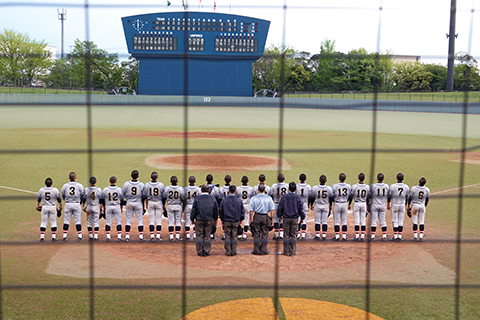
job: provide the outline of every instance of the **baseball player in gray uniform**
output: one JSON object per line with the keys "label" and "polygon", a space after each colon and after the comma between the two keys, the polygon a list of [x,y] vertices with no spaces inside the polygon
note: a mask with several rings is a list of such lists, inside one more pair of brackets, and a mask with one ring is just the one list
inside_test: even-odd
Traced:
{"label": "baseball player in gray uniform", "polygon": [[[186,237],[187,241],[191,239],[191,214],[194,200],[197,196],[201,194],[201,188],[195,185],[196,181],[195,176],[189,176],[189,185],[184,188],[185,199],[184,212],[185,229]],[[194,240],[196,237],[195,230],[194,226],[193,235]]]}
{"label": "baseball player in gray uniform", "polygon": [[[228,197],[229,193],[230,181],[231,183],[232,178],[230,175],[226,175],[224,179],[225,183],[225,185],[219,187],[219,196],[218,203],[220,207],[221,202],[224,198]],[[221,241],[222,240],[223,242],[225,239],[224,223],[222,220],[222,232],[223,232]]]}
{"label": "baseball player in gray uniform", "polygon": [[402,235],[404,222],[405,212],[406,207],[409,194],[409,186],[403,183],[404,177],[403,173],[398,173],[396,177],[397,182],[391,185],[389,191],[387,202],[387,210],[390,210],[394,232],[394,236],[390,241],[403,241]]}
{"label": "baseball player in gray uniform", "polygon": [[258,193],[258,189],[259,185],[263,185],[265,186],[265,190],[266,194],[270,195],[271,189],[268,185],[265,184],[266,178],[267,177],[263,174],[260,174],[258,178],[259,184],[255,186],[254,187],[254,195],[257,195]]}
{"label": "baseball player in gray uniform", "polygon": [[[62,206],[61,197],[60,193],[57,188],[52,187],[53,183],[52,178],[47,178],[45,181],[45,187],[43,187],[39,190],[37,198],[37,210],[41,211],[40,238],[41,242],[45,241],[45,233],[48,222],[50,222],[52,241],[57,241],[56,235],[57,229],[57,216],[61,215]],[[58,210],[56,204],[58,202]]]}
{"label": "baseball player in gray uniform", "polygon": [[346,174],[342,172],[339,176],[339,183],[333,185],[332,189],[334,196],[334,200],[333,213],[334,223],[335,237],[330,240],[336,241],[340,241],[339,232],[340,234],[340,219],[342,224],[342,241],[347,241],[347,226],[348,206],[348,202],[351,196],[351,186],[345,182],[346,178]]}
{"label": "baseball player in gray uniform", "polygon": [[[306,225],[309,206],[308,207],[309,197],[311,193],[311,186],[305,182],[307,178],[306,174],[302,173],[299,177],[300,183],[297,184],[296,192],[297,196],[298,194],[302,200],[304,209],[305,217],[301,226],[301,230],[299,227],[297,238],[304,240],[306,239]],[[300,224],[301,218],[301,217],[298,218]]]}
{"label": "baseball player in gray uniform", "polygon": [[280,173],[277,178],[277,182],[272,185],[270,192],[270,194],[273,199],[275,206],[275,212],[273,221],[274,225],[274,235],[273,239],[278,240],[283,239],[283,223],[281,223],[279,217],[277,216],[277,212],[280,201],[283,196],[288,193],[288,184],[284,182],[285,180],[285,174]]}
{"label": "baseball player in gray uniform", "polygon": [[141,242],[145,241],[143,234],[143,219],[144,209],[143,200],[144,184],[138,181],[139,173],[137,170],[133,170],[131,174],[132,180],[125,182],[122,188],[124,194],[126,199],[126,217],[125,230],[126,236],[125,241],[128,242],[130,241],[130,235],[131,225],[133,221],[133,216],[135,215],[137,221],[139,237],[139,241]]}
{"label": "baseball player in gray uniform", "polygon": [[[213,182],[213,175],[211,174],[207,174],[206,179],[207,184],[209,188],[209,194],[213,196],[217,203],[218,205],[220,202],[220,192],[218,186],[220,185],[214,185]],[[212,241],[216,241],[215,234],[215,233],[217,229],[217,225],[218,219],[214,222],[213,228],[212,226],[211,234],[210,236]]]}
{"label": "baseball player in gray uniform", "polygon": [[[96,186],[97,180],[93,175],[89,180],[90,186],[86,187],[83,198],[83,202],[82,209],[86,212],[87,216],[87,227],[89,238],[89,240],[98,240],[99,224],[99,217],[100,213],[103,209],[104,202],[102,190]],[[94,229],[94,236],[93,234],[92,229]]]}
{"label": "baseball player in gray uniform", "polygon": [[181,240],[180,235],[182,219],[182,212],[183,214],[182,204],[184,200],[184,188],[177,185],[178,179],[176,176],[172,176],[170,180],[171,184],[165,188],[164,196],[166,203],[166,209],[168,218],[169,236],[169,241]]}
{"label": "baseball player in gray uniform", "polygon": [[386,235],[387,237],[386,206],[386,201],[388,196],[389,190],[389,186],[383,182],[384,180],[384,176],[381,172],[377,176],[377,183],[370,185],[371,201],[370,209],[371,217],[371,236],[370,241],[375,241],[375,234],[378,220],[382,229],[382,241],[387,241]]}
{"label": "baseball player in gray uniform", "polygon": [[109,242],[111,241],[111,234],[110,236],[112,220],[113,218],[115,221],[117,233],[117,241],[122,241],[122,201],[124,198],[124,194],[121,188],[117,186],[117,178],[113,176],[109,178],[110,186],[104,188],[103,192],[103,196],[105,203],[105,211],[106,223],[105,225],[106,241]]}
{"label": "baseball player in gray uniform", "polygon": [[236,192],[236,196],[241,199],[244,207],[245,213],[244,220],[243,234],[244,235],[240,234],[238,239],[243,241],[247,240],[247,233],[249,229],[250,216],[249,207],[251,198],[254,194],[254,188],[248,185],[249,180],[247,176],[243,176],[241,180],[242,185],[238,186]]}
{"label": "baseball player in gray uniform", "polygon": [[81,203],[84,192],[84,187],[80,183],[76,182],[77,177],[74,171],[69,174],[69,182],[63,185],[61,192],[63,198],[65,202],[64,216],[63,233],[63,240],[68,241],[67,235],[72,216],[74,217],[78,237],[78,241],[82,241],[84,239],[82,235],[81,216],[82,209],[81,208]]}
{"label": "baseball player in gray uniform", "polygon": [[320,242],[320,230],[322,227],[322,235],[321,240],[326,241],[328,226],[328,218],[332,209],[332,206],[334,198],[333,192],[331,187],[326,185],[327,179],[326,175],[320,175],[319,180],[320,184],[313,187],[311,193],[313,200],[314,205],[313,206],[315,225],[315,240]]}
{"label": "baseball player in gray uniform", "polygon": [[[412,187],[409,198],[408,203],[408,209],[411,209],[413,226],[414,238],[413,236],[412,241],[423,241],[424,237],[424,227],[426,208],[429,202],[430,192],[429,188],[425,186],[427,180],[423,177],[419,179],[419,185]],[[419,226],[420,234],[418,239],[417,237],[417,232]]]}
{"label": "baseball player in gray uniform", "polygon": [[[351,191],[351,197],[349,201],[349,205],[348,210],[352,209],[352,205],[351,204],[353,200],[353,211],[355,230],[355,238],[351,239],[354,241],[358,241],[365,242],[366,223],[367,209],[369,199],[370,191],[370,187],[364,183],[365,178],[365,174],[361,173],[358,176],[358,183],[353,185]],[[361,237],[359,234],[361,228]]]}
{"label": "baseball player in gray uniform", "polygon": [[[158,172],[151,172],[151,181],[146,183],[143,193],[143,196],[146,202],[146,208],[148,212],[149,218],[149,222],[150,242],[160,242],[161,240],[162,219],[163,215],[163,195],[165,187],[163,183],[157,181],[158,179]],[[155,236],[155,225],[156,227],[156,239]]]}
{"label": "baseball player in gray uniform", "polygon": [[232,178],[230,175],[226,175],[224,179],[225,183],[225,185],[219,187],[219,193],[220,203],[222,199],[228,197],[229,193],[230,181],[231,183]]}

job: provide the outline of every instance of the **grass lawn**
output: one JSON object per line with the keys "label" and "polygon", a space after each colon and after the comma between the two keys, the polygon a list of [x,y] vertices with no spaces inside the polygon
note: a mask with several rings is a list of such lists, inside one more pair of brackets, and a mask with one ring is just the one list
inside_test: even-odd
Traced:
{"label": "grass lawn", "polygon": [[[86,89],[65,89],[53,88],[31,87],[18,87],[0,86],[0,94],[86,94]],[[107,94],[106,90],[96,90],[90,92],[93,94]]]}
{"label": "grass lawn", "polygon": [[[461,102],[465,101],[466,96],[465,92],[387,92],[389,93],[380,92],[377,96],[377,100],[388,100],[411,101],[424,101],[447,102]],[[309,98],[332,99],[346,99],[369,100],[374,100],[374,93],[353,92],[351,93],[312,93],[286,94],[285,97],[298,98]],[[480,92],[468,92],[468,101],[474,103],[480,102]]]}

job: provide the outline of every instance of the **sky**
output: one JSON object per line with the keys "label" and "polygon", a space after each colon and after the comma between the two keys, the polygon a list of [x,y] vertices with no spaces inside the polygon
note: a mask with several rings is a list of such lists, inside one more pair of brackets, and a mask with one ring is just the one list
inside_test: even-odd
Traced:
{"label": "sky", "polygon": [[[450,24],[450,0],[266,0],[184,0],[188,11],[213,12],[216,2],[216,12],[250,16],[271,21],[267,42],[267,46],[285,44],[299,51],[318,53],[323,39],[334,40],[336,51],[347,53],[351,50],[364,48],[369,52],[389,52],[394,54],[421,56],[421,62],[447,65],[448,41],[447,36]],[[29,34],[30,38],[37,40],[45,40],[49,45],[57,48],[57,56],[61,53],[61,22],[58,18],[57,9],[66,9],[65,32],[65,53],[69,53],[76,39],[91,40],[101,48],[111,52],[118,52],[121,60],[127,60],[128,54],[121,19],[125,16],[149,13],[183,11],[182,0],[170,0],[171,6],[167,8],[167,0],[34,0],[28,1],[0,0],[0,33],[6,28]],[[480,62],[480,0],[457,0],[456,28],[457,38],[454,52],[467,51]]]}

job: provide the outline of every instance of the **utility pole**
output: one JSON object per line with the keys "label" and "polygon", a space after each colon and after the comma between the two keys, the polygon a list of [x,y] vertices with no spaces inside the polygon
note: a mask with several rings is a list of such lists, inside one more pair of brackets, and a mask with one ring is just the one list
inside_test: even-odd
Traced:
{"label": "utility pole", "polygon": [[449,34],[446,35],[449,40],[448,60],[447,71],[447,86],[446,91],[453,91],[454,87],[454,72],[455,50],[455,39],[459,35],[455,34],[456,18],[456,0],[451,0],[450,21],[450,25]]}
{"label": "utility pole", "polygon": [[62,10],[60,13],[59,9],[57,9],[58,19],[61,20],[61,58],[64,58],[64,20],[66,20],[66,18],[67,10],[62,8]]}

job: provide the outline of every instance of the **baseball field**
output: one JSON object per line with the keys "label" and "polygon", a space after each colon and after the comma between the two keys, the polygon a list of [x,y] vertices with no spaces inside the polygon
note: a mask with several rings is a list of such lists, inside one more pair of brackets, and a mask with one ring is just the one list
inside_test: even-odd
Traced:
{"label": "baseball field", "polygon": [[[188,319],[366,319],[480,319],[480,281],[480,115],[442,114],[434,113],[380,112],[375,115],[370,111],[294,109],[246,108],[142,106],[92,106],[90,116],[85,106],[2,106],[0,121],[0,242],[0,306],[3,319],[180,319],[186,313]],[[207,174],[212,172],[215,183],[222,184],[224,175],[230,174],[237,185],[244,174],[254,186],[260,173],[267,174],[267,184],[272,185],[281,170],[288,181],[298,182],[299,173],[306,173],[309,185],[318,184],[319,175],[326,174],[329,186],[336,183],[340,172],[347,173],[347,183],[355,184],[358,173],[365,172],[369,185],[380,171],[384,173],[388,184],[394,183],[397,172],[405,173],[405,181],[411,188],[424,176],[432,195],[427,209],[424,242],[315,242],[313,214],[308,212],[307,241],[299,242],[297,256],[281,256],[281,243],[269,242],[269,256],[252,256],[252,240],[240,243],[237,256],[225,257],[221,240],[213,241],[212,256],[205,258],[196,256],[194,242],[167,243],[168,229],[164,218],[161,243],[105,243],[104,220],[100,220],[100,241],[39,243],[40,214],[35,210],[37,193],[48,176],[59,190],[73,170],[81,183],[86,186],[90,175],[97,176],[99,188],[107,187],[109,176],[115,175],[122,186],[135,168],[140,171],[140,181],[148,183],[151,171],[158,171],[160,181],[168,186],[171,175],[177,175],[182,186],[191,174],[197,176],[197,184],[203,183]],[[411,219],[405,218],[404,239],[412,238]],[[350,214],[348,238],[353,238],[353,219]],[[393,234],[390,217],[387,213],[388,238]],[[328,238],[333,236],[333,222],[330,216]],[[73,224],[69,231],[69,239],[76,239]],[[137,239],[134,221],[132,239]],[[86,220],[84,216],[83,231],[86,238]],[[64,217],[58,220],[60,230]]]}

